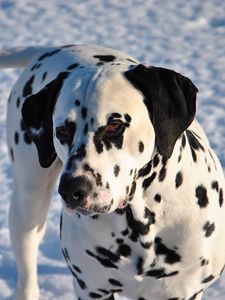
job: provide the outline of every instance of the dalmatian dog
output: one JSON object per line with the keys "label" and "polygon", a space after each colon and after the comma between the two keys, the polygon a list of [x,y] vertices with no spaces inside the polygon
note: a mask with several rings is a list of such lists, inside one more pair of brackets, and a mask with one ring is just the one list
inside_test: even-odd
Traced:
{"label": "dalmatian dog", "polygon": [[195,116],[197,88],[189,79],[169,69],[144,65],[128,55],[112,49],[83,45],[69,45],[57,48],[25,48],[1,54],[0,63],[2,67],[26,67],[12,90],[8,103],[7,140],[12,166],[14,185],[9,217],[10,233],[18,271],[18,280],[15,296],[15,300],[37,300],[39,296],[37,280],[37,261],[38,247],[46,228],[46,217],[53,188],[59,178],[58,189],[63,205],[60,223],[60,236],[63,256],[73,277],[74,289],[78,300],[97,299],[112,300],[122,295],[135,300],[202,300],[203,291],[219,277],[223,270],[225,262],[225,223],[224,178],[221,166]]}

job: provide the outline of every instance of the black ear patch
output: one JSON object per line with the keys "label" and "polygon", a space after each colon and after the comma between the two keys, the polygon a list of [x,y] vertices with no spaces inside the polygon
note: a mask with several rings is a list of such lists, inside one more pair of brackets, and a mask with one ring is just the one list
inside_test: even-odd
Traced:
{"label": "black ear patch", "polygon": [[54,148],[53,139],[53,130],[52,117],[54,109],[58,94],[63,84],[64,79],[67,78],[70,73],[68,72],[63,72],[58,75],[56,79],[47,84],[44,88],[37,93],[25,99],[22,109],[22,115],[25,126],[28,133],[32,140],[35,144],[37,148],[39,159],[40,165],[44,168],[48,168],[53,162],[56,158],[56,153]]}
{"label": "black ear patch", "polygon": [[142,92],[145,98],[145,103],[149,112],[150,118],[154,128],[156,137],[156,147],[161,155],[168,159],[172,154],[176,141],[182,133],[190,124],[193,121],[196,110],[196,95],[198,90],[191,80],[171,70],[157,67],[147,67],[143,65],[139,65],[135,68],[126,72],[125,73],[125,77],[138,89]]}

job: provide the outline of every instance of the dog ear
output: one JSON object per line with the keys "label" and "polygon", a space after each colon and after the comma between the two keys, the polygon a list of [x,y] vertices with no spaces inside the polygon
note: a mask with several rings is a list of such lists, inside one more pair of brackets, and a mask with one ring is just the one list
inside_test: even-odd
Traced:
{"label": "dog ear", "polygon": [[23,105],[22,110],[22,115],[24,123],[30,137],[36,146],[38,153],[40,165],[44,168],[48,168],[53,162],[56,158],[56,153],[54,148],[53,139],[53,126],[52,117],[56,101],[60,90],[63,84],[64,79],[68,77],[69,73],[67,72],[63,72],[58,75],[56,79],[47,84],[44,88],[37,93],[26,98]]}
{"label": "dog ear", "polygon": [[171,70],[157,67],[147,67],[143,65],[138,65],[137,67],[126,72],[125,73],[125,77],[138,89],[142,92],[145,98],[144,101],[149,112],[149,115],[155,131],[156,141],[156,147],[161,155],[168,159],[172,154],[175,143],[184,130],[185,131],[193,120],[196,110],[196,95],[198,90],[191,80]]}

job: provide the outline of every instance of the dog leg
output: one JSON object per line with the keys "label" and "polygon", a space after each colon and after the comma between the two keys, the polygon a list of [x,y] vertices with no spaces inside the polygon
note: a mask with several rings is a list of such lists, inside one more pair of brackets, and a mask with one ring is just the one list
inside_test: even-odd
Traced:
{"label": "dog leg", "polygon": [[[46,170],[39,167],[39,171],[35,166],[35,175],[32,171],[32,174],[27,173],[27,181],[24,180],[25,176],[21,174],[14,174],[14,187],[9,216],[9,223],[12,246],[15,256],[18,274],[17,287],[15,293],[15,300],[37,300],[39,297],[39,292],[37,280],[37,259],[39,243],[42,239],[45,232],[46,222],[46,218],[53,187],[60,170],[58,162],[58,164]],[[28,178],[28,174],[30,177],[30,181]]]}

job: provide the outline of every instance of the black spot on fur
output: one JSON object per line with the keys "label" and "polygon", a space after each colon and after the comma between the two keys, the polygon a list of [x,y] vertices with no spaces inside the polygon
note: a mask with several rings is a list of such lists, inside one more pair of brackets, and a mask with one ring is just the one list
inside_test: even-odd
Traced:
{"label": "black spot on fur", "polygon": [[83,167],[84,171],[89,172],[94,176],[95,176],[94,169],[89,166],[89,164],[85,163]]}
{"label": "black spot on fur", "polygon": [[197,161],[197,157],[195,152],[193,148],[191,148],[191,152],[193,160],[195,163]]}
{"label": "black spot on fur", "polygon": [[97,58],[102,62],[111,62],[115,60],[117,58],[115,56],[111,55],[95,55],[92,57]]}
{"label": "black spot on fur", "polygon": [[180,155],[178,157],[178,163],[181,161],[182,157],[182,152],[180,152]]}
{"label": "black spot on fur", "polygon": [[31,71],[35,71],[33,70],[37,69],[41,67],[41,65],[42,64],[38,63],[34,65],[33,65],[31,69]]}
{"label": "black spot on fur", "polygon": [[19,142],[19,133],[17,132],[15,132],[14,138],[15,144],[18,144]]}
{"label": "black spot on fur", "polygon": [[165,268],[161,268],[159,269],[153,269],[146,272],[145,275],[146,276],[154,277],[158,279],[166,277],[169,277],[174,276],[179,274],[179,272],[178,271],[174,271],[170,273],[166,273]]}
{"label": "black spot on fur", "polygon": [[130,123],[132,119],[130,115],[129,114],[125,114],[124,117],[127,122]]}
{"label": "black spot on fur", "polygon": [[130,246],[129,246],[125,244],[120,244],[118,249],[117,252],[117,256],[120,256],[118,257],[122,256],[127,257],[131,255],[131,250]]}
{"label": "black spot on fur", "polygon": [[90,292],[89,295],[89,297],[93,299],[97,299],[102,298],[102,295],[94,292]]}
{"label": "black spot on fur", "polygon": [[129,230],[127,229],[124,230],[120,233],[124,236],[127,236],[129,234]]}
{"label": "black spot on fur", "polygon": [[75,100],[75,104],[76,106],[80,106],[80,104],[81,104],[79,100]]}
{"label": "black spot on fur", "polygon": [[115,279],[111,278],[108,279],[108,280],[110,284],[114,285],[115,286],[121,287],[124,285],[122,283]]}
{"label": "black spot on fur", "polygon": [[139,168],[138,174],[138,178],[141,177],[143,177],[149,174],[152,168],[152,161],[149,161],[149,162],[140,169]]}
{"label": "black spot on fur", "polygon": [[135,64],[136,66],[137,63],[138,62],[129,58],[126,59],[126,60]]}
{"label": "black spot on fur", "polygon": [[200,265],[203,266],[208,265],[209,264],[209,260],[206,259],[202,257],[200,259]]}
{"label": "black spot on fur", "polygon": [[10,149],[11,158],[14,163],[14,153],[12,147]]}
{"label": "black spot on fur", "polygon": [[109,290],[113,293],[118,293],[122,292],[122,289],[116,288],[118,289],[111,289]]}
{"label": "black spot on fur", "polygon": [[210,224],[210,223],[208,220],[203,227],[203,229],[205,232],[205,237],[210,237],[214,231],[215,229],[215,224],[213,223]]}
{"label": "black spot on fur", "polygon": [[223,195],[223,191],[221,188],[219,191],[219,206],[222,207],[224,200]]}
{"label": "black spot on fur", "polygon": [[186,133],[190,146],[197,150],[202,149],[200,150],[204,151],[204,148],[198,140],[199,139],[196,139],[200,137],[198,136],[193,132],[189,130],[186,130]]}
{"label": "black spot on fur", "polygon": [[219,189],[219,186],[217,181],[213,181],[211,185],[212,189],[216,190],[218,193]]}
{"label": "black spot on fur", "polygon": [[201,207],[199,208],[203,208],[207,206],[209,202],[207,194],[207,192],[206,188],[202,185],[201,185],[196,188],[196,192],[195,196],[196,196],[198,200],[198,205]]}
{"label": "black spot on fur", "polygon": [[202,284],[208,283],[209,282],[213,280],[214,278],[214,276],[212,274],[210,275],[203,280],[202,279]]}
{"label": "black spot on fur", "polygon": [[107,254],[106,256],[102,255],[97,255],[93,253],[89,250],[86,250],[86,253],[90,256],[94,258],[101,264],[105,267],[108,268],[113,268],[117,269],[118,268],[117,265],[115,265],[114,261],[111,261],[111,258],[107,257]]}
{"label": "black spot on fur", "polygon": [[204,148],[199,141],[194,133],[195,132],[189,131],[191,130],[186,130],[187,139],[188,139],[191,150],[192,155],[193,159],[196,163],[197,159],[197,157],[195,151],[202,150],[204,153]]}
{"label": "black spot on fur", "polygon": [[158,178],[161,183],[165,178],[166,176],[166,166],[164,165],[161,169],[159,173],[159,174]]}
{"label": "black spot on fur", "polygon": [[124,240],[120,238],[117,238],[116,241],[118,244],[122,244]]}
{"label": "black spot on fur", "polygon": [[138,257],[137,264],[136,262],[137,274],[139,275],[143,273],[143,258],[142,257]]}
{"label": "black spot on fur", "polygon": [[102,186],[103,185],[102,182],[102,177],[98,172],[95,176],[94,174],[96,181],[96,185],[98,186]]}
{"label": "black spot on fur", "polygon": [[136,190],[136,183],[137,182],[133,181],[131,187],[128,197],[129,201],[131,201],[132,200]]}
{"label": "black spot on fur", "polygon": [[86,286],[85,282],[77,277],[76,278],[76,279],[81,289],[85,289],[86,287]]}
{"label": "black spot on fur", "polygon": [[141,246],[145,249],[150,249],[152,245],[152,242],[144,242],[146,243],[141,242]]}
{"label": "black spot on fur", "polygon": [[153,166],[154,168],[158,166],[156,165],[158,165],[160,160],[159,161],[159,156],[160,155],[156,154],[153,159]]}
{"label": "black spot on fur", "polygon": [[114,174],[116,178],[118,176],[120,171],[120,167],[117,165],[115,165],[114,168]]}
{"label": "black spot on fur", "polygon": [[47,73],[48,72],[44,72],[42,76],[42,82],[46,79]]}
{"label": "black spot on fur", "polygon": [[171,249],[170,249],[165,245],[162,242],[161,238],[155,238],[155,251],[156,255],[161,255],[165,256],[165,263],[172,264],[176,263],[181,261],[181,257],[175,250]]}
{"label": "black spot on fur", "polygon": [[88,123],[86,123],[84,127],[83,134],[86,135],[87,135],[88,131]]}
{"label": "black spot on fur", "polygon": [[160,194],[156,194],[154,198],[155,201],[159,203],[161,202],[161,195]]}
{"label": "black spot on fur", "polygon": [[52,56],[62,50],[60,49],[55,49],[57,50],[52,50],[54,51],[47,52],[39,57],[38,61],[41,61],[47,57],[48,57]]}
{"label": "black spot on fur", "polygon": [[109,260],[114,263],[120,262],[119,261],[119,256],[111,251],[103,247],[97,246],[96,249],[97,253],[101,256]]}
{"label": "black spot on fur", "polygon": [[144,180],[142,184],[142,186],[144,189],[145,190],[149,187],[154,180],[156,176],[156,172],[152,172],[154,173],[149,177],[145,179]]}
{"label": "black spot on fur", "polygon": [[180,185],[181,185],[183,181],[183,177],[182,172],[178,172],[176,176],[175,182],[176,186],[177,189]]}
{"label": "black spot on fur", "polygon": [[17,98],[16,107],[19,108],[20,104],[20,97]]}
{"label": "black spot on fur", "polygon": [[181,144],[183,148],[185,148],[186,142],[186,138],[184,133],[182,136],[182,139]]}
{"label": "black spot on fur", "polygon": [[87,108],[86,107],[82,107],[81,111],[82,117],[84,120],[86,119],[87,115]]}
{"label": "black spot on fur", "polygon": [[32,95],[32,85],[35,77],[33,74],[31,77],[26,83],[23,89],[23,97],[26,97],[30,95],[31,93]]}
{"label": "black spot on fur", "polygon": [[144,150],[144,144],[141,140],[138,145],[139,152],[142,153]]}
{"label": "black spot on fur", "polygon": [[80,279],[69,264],[67,265],[71,273],[76,280],[81,289],[86,289],[86,285],[84,281]]}
{"label": "black spot on fur", "polygon": [[74,270],[75,272],[76,270],[76,272],[81,274],[82,273],[80,269],[80,268],[73,264],[72,266]]}
{"label": "black spot on fur", "polygon": [[65,260],[66,260],[67,264],[68,263],[70,262],[70,258],[68,252],[66,248],[65,248],[61,250]]}
{"label": "black spot on fur", "polygon": [[104,289],[98,289],[98,291],[106,295],[110,294],[108,293],[110,292]]}
{"label": "black spot on fur", "polygon": [[69,147],[70,148],[72,144],[75,132],[76,132],[76,123],[73,121],[68,120],[70,119],[66,119],[64,123],[65,126],[60,126],[56,128],[56,136],[59,140],[62,145],[67,144]]}
{"label": "black spot on fur", "polygon": [[126,186],[126,193],[128,196],[129,190],[129,186]]}
{"label": "black spot on fur", "polygon": [[67,70],[72,70],[78,67],[80,65],[77,63],[73,63],[75,64],[71,64],[71,65],[67,67]]}
{"label": "black spot on fur", "polygon": [[136,242],[138,239],[138,235],[139,237],[138,231],[135,225],[135,222],[132,211],[130,207],[127,207],[126,211],[124,212],[126,212],[126,216],[127,222],[129,229],[128,234],[131,229],[131,235],[130,233],[129,237],[133,242]]}

